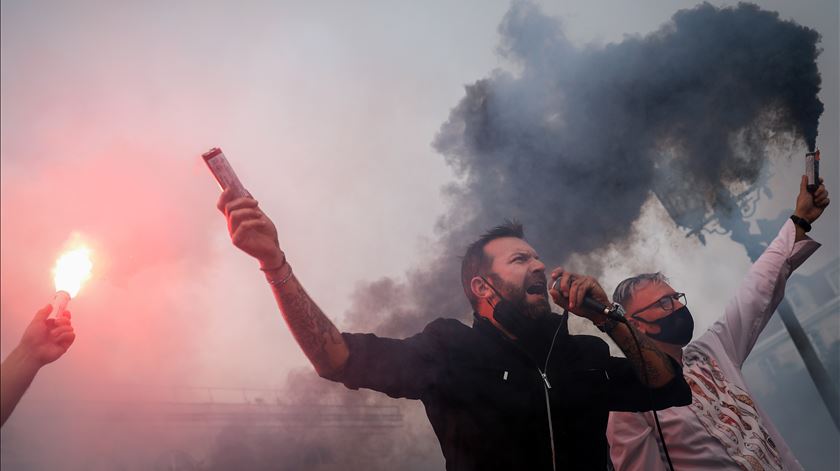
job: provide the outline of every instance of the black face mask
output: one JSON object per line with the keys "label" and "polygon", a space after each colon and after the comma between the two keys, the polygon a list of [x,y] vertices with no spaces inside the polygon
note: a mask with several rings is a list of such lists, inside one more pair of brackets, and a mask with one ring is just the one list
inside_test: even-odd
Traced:
{"label": "black face mask", "polygon": [[494,292],[499,299],[494,306],[493,315],[494,319],[507,331],[518,338],[524,338],[529,336],[534,327],[534,321],[521,314],[522,307],[517,305],[503,297],[499,291],[483,277],[481,277]]}
{"label": "black face mask", "polygon": [[650,324],[654,324],[660,327],[660,332],[656,334],[648,333],[648,337],[669,344],[684,346],[689,343],[693,335],[694,323],[692,315],[685,305],[667,316],[652,322],[644,321]]}

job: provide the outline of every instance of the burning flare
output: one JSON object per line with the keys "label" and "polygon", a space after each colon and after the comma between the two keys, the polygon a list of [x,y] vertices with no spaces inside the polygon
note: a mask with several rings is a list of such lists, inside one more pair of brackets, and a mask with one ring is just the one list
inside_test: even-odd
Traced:
{"label": "burning flare", "polygon": [[92,262],[90,258],[90,250],[85,247],[81,247],[66,252],[59,257],[54,268],[54,280],[56,291],[52,304],[51,316],[58,317],[63,313],[71,298],[77,295],[83,283],[90,278],[92,267]]}
{"label": "burning flare", "polygon": [[78,293],[83,283],[90,278],[92,267],[92,263],[90,257],[90,250],[84,246],[79,248],[69,251],[60,256],[56,263],[54,270],[54,279],[56,291],[64,291],[68,293],[70,297],[75,297]]}

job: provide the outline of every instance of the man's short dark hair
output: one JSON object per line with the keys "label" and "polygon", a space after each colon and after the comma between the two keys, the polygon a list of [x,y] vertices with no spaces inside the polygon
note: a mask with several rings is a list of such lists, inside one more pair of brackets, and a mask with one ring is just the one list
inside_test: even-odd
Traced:
{"label": "man's short dark hair", "polygon": [[524,239],[524,230],[522,224],[517,221],[506,220],[503,224],[495,227],[484,233],[480,238],[469,245],[462,260],[461,273],[462,286],[467,297],[473,309],[477,309],[478,303],[478,298],[473,293],[471,289],[471,280],[476,276],[483,276],[489,269],[492,264],[493,259],[486,255],[484,248],[488,243],[496,239],[510,237]]}

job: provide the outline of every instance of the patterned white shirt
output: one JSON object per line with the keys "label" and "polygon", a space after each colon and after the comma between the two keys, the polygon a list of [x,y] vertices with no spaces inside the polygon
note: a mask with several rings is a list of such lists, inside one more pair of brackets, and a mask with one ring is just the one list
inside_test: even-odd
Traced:
{"label": "patterned white shirt", "polygon": [[[662,430],[674,468],[680,470],[802,470],[801,466],[769,418],[752,399],[741,372],[741,367],[776,308],[783,298],[786,282],[792,272],[819,248],[820,244],[808,238],[795,243],[795,226],[788,220],[770,245],[750,269],[734,298],[727,305],[724,315],[705,333],[685,348],[683,374],[692,389],[693,401],[689,406],[666,409],[658,413]],[[616,470],[648,471],[667,470],[667,465],[662,452],[652,413],[612,412],[610,416],[607,432],[612,460]]]}

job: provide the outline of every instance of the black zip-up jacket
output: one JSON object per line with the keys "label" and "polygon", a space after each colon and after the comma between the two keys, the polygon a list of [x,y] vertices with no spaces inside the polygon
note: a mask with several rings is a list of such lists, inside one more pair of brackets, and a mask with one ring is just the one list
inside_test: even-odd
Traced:
{"label": "black zip-up jacket", "polygon": [[647,389],[637,378],[628,360],[610,356],[607,344],[596,336],[570,335],[567,328],[567,315],[552,314],[544,319],[537,335],[528,341],[528,349],[508,338],[486,320],[476,316],[472,329],[455,319],[438,319],[427,325],[423,332],[402,340],[378,337],[372,334],[342,334],[349,347],[350,355],[344,369],[327,377],[352,389],[369,388],[395,397],[421,400],[442,448],[448,471],[475,470],[605,470],[607,465],[608,449],[605,433],[609,411],[642,411],[688,405],[691,401],[691,393],[675,361],[675,379],[660,389]]}

